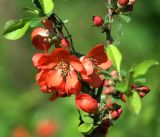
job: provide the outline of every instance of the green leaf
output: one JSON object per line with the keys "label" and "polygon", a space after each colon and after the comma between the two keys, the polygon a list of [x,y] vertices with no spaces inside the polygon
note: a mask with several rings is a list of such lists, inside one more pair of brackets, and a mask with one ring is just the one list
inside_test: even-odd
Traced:
{"label": "green leaf", "polygon": [[133,91],[133,94],[129,96],[128,102],[129,100],[129,105],[131,106],[131,110],[132,108],[134,112],[136,112],[134,113],[138,115],[140,112],[142,106],[141,99],[139,95],[136,91]]}
{"label": "green leaf", "polygon": [[52,12],[54,8],[54,5],[53,0],[39,0],[40,3],[42,7],[43,11],[46,15]]}
{"label": "green leaf", "polygon": [[34,14],[39,14],[39,11],[37,10],[26,7],[23,8],[23,9],[28,12]]}
{"label": "green leaf", "polygon": [[131,20],[132,19],[128,16],[124,15],[119,15],[119,17],[123,19],[126,23],[129,23]]}
{"label": "green leaf", "polygon": [[111,59],[113,65],[116,69],[119,73],[120,71],[121,64],[122,58],[122,56],[120,52],[117,47],[113,45],[109,45],[107,48],[107,54],[109,58],[110,59]]}
{"label": "green leaf", "polygon": [[30,27],[34,28],[41,25],[43,18],[38,18],[36,19],[32,19],[30,25]]}
{"label": "green leaf", "polygon": [[38,9],[43,10],[41,5],[39,1],[40,0],[32,0],[33,5],[37,7]]}
{"label": "green leaf", "polygon": [[133,83],[137,85],[145,85],[146,83],[146,78],[135,78],[137,79],[133,79]]}
{"label": "green leaf", "polygon": [[128,88],[127,82],[126,81],[122,81],[122,82],[117,84],[116,89],[117,90],[123,93],[127,92]]}
{"label": "green leaf", "polygon": [[25,34],[28,29],[30,25],[30,20],[28,19],[22,19],[15,21],[16,20],[12,20],[7,22],[4,28],[4,31],[3,36],[7,39],[12,40],[16,40],[20,38]]}
{"label": "green leaf", "polygon": [[84,123],[80,125],[78,129],[79,131],[80,132],[87,135],[88,134],[92,132],[94,128],[93,124],[88,123]]}
{"label": "green leaf", "polygon": [[159,65],[159,62],[158,62],[154,60],[146,60],[134,66],[131,70],[133,73],[133,78],[137,78],[138,77],[143,76],[147,73],[149,69],[155,66]]}

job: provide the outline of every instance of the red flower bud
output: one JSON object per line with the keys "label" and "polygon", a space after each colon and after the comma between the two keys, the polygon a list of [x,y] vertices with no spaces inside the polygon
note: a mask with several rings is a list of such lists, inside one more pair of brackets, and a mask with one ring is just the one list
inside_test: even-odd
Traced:
{"label": "red flower bud", "polygon": [[104,22],[101,16],[93,16],[93,24],[98,27],[102,26]]}
{"label": "red flower bud", "polygon": [[118,4],[120,4],[122,6],[126,6],[129,2],[129,0],[117,0]]}
{"label": "red flower bud", "polygon": [[124,94],[120,94],[120,97],[123,102],[126,102],[126,95]]}
{"label": "red flower bud", "polygon": [[115,111],[112,111],[111,115],[113,120],[117,120],[119,118],[119,114],[118,111],[114,110]]}
{"label": "red flower bud", "polygon": [[119,115],[123,114],[122,113],[122,108],[121,106],[118,110]]}
{"label": "red flower bud", "polygon": [[32,33],[31,37],[32,39],[32,43],[35,47],[36,48],[40,50],[42,50],[47,51],[50,47],[50,43],[46,40],[49,36],[49,32],[46,32],[48,31],[42,28],[36,28]]}
{"label": "red flower bud", "polygon": [[42,23],[46,29],[48,29],[50,32],[53,28],[53,24],[52,20],[48,19],[46,19],[42,21]]}
{"label": "red flower bud", "polygon": [[146,93],[142,92],[139,92],[140,97],[142,97],[146,96]]}
{"label": "red flower bud", "polygon": [[16,127],[12,132],[12,133],[11,137],[29,137],[29,133],[28,132],[25,128],[21,127]]}
{"label": "red flower bud", "polygon": [[64,38],[61,39],[61,44],[62,48],[67,49],[69,49],[70,48],[70,44],[68,40]]}
{"label": "red flower bud", "polygon": [[78,108],[88,113],[96,113],[98,110],[98,102],[90,96],[89,95],[84,93],[85,94],[78,94],[75,99],[76,104]]}
{"label": "red flower bud", "polygon": [[105,87],[104,94],[107,95],[112,94],[114,92],[115,88],[113,87],[107,87],[106,89]]}
{"label": "red flower bud", "polygon": [[114,70],[110,72],[111,77],[115,80],[119,79],[118,78],[118,74],[119,75],[117,71]]}
{"label": "red flower bud", "polygon": [[47,120],[40,122],[37,127],[36,132],[39,137],[49,137],[55,134],[55,133],[57,129],[57,128],[54,122],[50,120]]}

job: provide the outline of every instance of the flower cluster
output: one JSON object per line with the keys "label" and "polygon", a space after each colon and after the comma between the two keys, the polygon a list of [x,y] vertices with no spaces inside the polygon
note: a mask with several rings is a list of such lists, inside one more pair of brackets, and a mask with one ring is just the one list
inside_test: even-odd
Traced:
{"label": "flower cluster", "polygon": [[[58,47],[56,44],[55,48],[49,54],[48,50],[51,48],[52,42],[50,41],[52,32],[51,25],[52,22],[49,20],[45,20],[43,23],[45,28],[35,28],[32,33],[32,42],[35,48],[39,50],[43,51],[43,53],[35,53],[32,59],[34,67],[38,69],[38,74],[37,72],[36,79],[37,83],[40,87],[42,92],[52,94],[50,100],[54,100],[60,97],[64,97],[69,96],[73,94],[77,97],[75,97],[77,107],[82,110],[89,113],[96,113],[98,110],[98,101],[90,95],[91,89],[98,88],[103,85],[103,81],[104,79],[102,74],[99,75],[100,69],[105,70],[111,67],[112,63],[108,58],[105,51],[104,46],[101,44],[96,45],[94,48],[89,51],[87,55],[78,57],[72,53],[70,46],[72,46],[66,38],[60,38]],[[88,88],[85,87],[88,86]]]}

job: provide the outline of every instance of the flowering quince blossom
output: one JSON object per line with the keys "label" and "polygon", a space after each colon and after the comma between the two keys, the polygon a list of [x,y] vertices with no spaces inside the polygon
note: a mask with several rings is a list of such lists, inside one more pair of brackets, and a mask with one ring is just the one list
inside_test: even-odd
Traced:
{"label": "flowering quince blossom", "polygon": [[101,75],[98,74],[99,70],[94,67],[99,67],[101,69],[105,70],[111,67],[112,63],[111,62],[108,58],[105,52],[104,46],[101,44],[100,44],[98,45],[94,48],[90,50],[86,56],[81,58],[82,65],[83,65],[87,73],[82,72],[81,75],[83,80],[87,82],[92,86],[95,88],[96,88],[100,87],[103,83],[103,78],[102,80]]}
{"label": "flowering quince blossom", "polygon": [[34,66],[38,69],[39,69],[39,72],[36,77],[37,83],[41,88],[43,92],[54,92],[58,95],[55,96],[61,96],[66,95],[77,94],[80,92],[81,88],[81,84],[79,80],[78,79],[78,72],[85,72],[84,68],[79,60],[76,56],[70,54],[70,52],[66,50],[61,48],[57,48],[50,54],[47,53],[45,54],[38,53],[34,55],[32,59],[33,61]]}
{"label": "flowering quince blossom", "polygon": [[37,28],[35,29],[34,29],[31,36],[32,40],[32,43],[36,49],[44,51],[48,51],[48,50],[51,46],[49,42],[44,40],[49,37],[49,31],[46,29],[41,28]]}
{"label": "flowering quince blossom", "polygon": [[98,104],[97,100],[93,99],[92,97],[85,93],[81,94],[76,95],[75,101],[77,106],[79,109],[84,111],[88,113],[96,113],[98,110]]}

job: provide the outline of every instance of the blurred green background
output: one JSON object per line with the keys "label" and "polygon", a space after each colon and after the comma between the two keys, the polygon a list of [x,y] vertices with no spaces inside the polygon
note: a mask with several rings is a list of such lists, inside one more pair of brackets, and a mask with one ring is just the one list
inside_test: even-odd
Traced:
{"label": "blurred green background", "polygon": [[[45,119],[53,119],[58,124],[59,130],[56,136],[59,137],[83,137],[77,130],[78,119],[77,110],[74,103],[74,97],[56,100],[55,102],[49,102],[48,99],[49,96],[40,92],[39,88],[35,85],[35,77],[36,71],[33,66],[31,60],[32,56],[37,50],[32,47],[30,37],[30,32],[27,33],[29,34],[17,41],[6,41],[1,34],[0,45],[0,137],[11,137],[12,129],[19,125],[25,127],[29,132],[34,134],[38,121]],[[119,36],[122,42],[118,45],[123,55],[123,69],[128,70],[133,63],[147,59],[155,59],[160,61],[160,0],[144,1],[145,0],[137,1],[132,14],[132,19],[131,23],[127,24],[120,20],[115,26],[114,34],[115,34],[117,41]],[[67,27],[69,28],[70,32],[73,36],[74,43],[77,50],[86,53],[92,47],[99,43],[105,43],[105,35],[101,34],[98,29],[92,27],[92,15],[100,15],[105,16],[104,14],[106,10],[104,6],[104,0],[55,0],[55,11],[63,20],[68,19]],[[160,70],[158,66],[147,74],[148,82],[148,86],[150,86],[152,90],[150,94],[143,99],[143,108],[139,116],[137,116],[125,110],[121,118],[115,122],[113,127],[110,128],[108,137],[160,137]],[[31,6],[31,0],[0,0],[0,16],[1,20],[0,31],[2,35],[5,22],[11,19],[16,19],[30,15],[26,13],[22,9],[23,6]]]}

